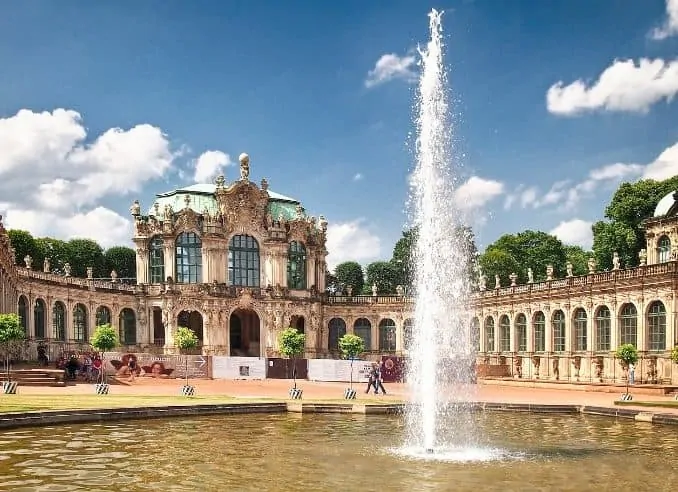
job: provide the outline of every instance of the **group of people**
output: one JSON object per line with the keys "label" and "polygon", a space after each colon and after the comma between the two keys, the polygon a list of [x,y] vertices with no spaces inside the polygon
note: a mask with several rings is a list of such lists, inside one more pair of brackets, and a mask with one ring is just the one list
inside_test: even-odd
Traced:
{"label": "group of people", "polygon": [[58,358],[55,365],[57,369],[65,370],[66,378],[72,380],[76,380],[80,377],[86,381],[91,382],[97,380],[102,370],[102,361],[99,355],[94,353],[89,353],[79,354],[72,353],[68,355],[64,354]]}
{"label": "group of people", "polygon": [[373,362],[370,369],[368,376],[368,382],[367,387],[365,393],[368,394],[373,387],[374,390],[374,394],[378,395],[381,389],[382,394],[386,395],[386,391],[384,387],[383,382],[384,362],[381,363]]}

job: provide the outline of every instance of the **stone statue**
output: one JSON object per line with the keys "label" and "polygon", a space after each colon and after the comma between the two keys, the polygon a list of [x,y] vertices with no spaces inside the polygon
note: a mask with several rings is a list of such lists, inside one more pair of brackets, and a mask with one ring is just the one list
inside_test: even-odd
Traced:
{"label": "stone statue", "polygon": [[352,296],[353,288],[353,286],[351,285],[347,285],[346,287],[346,291],[348,296]]}
{"label": "stone statue", "polygon": [[595,258],[591,257],[588,260],[587,264],[588,268],[588,272],[589,274],[593,274],[596,272],[596,268],[597,266]]}
{"label": "stone statue", "polygon": [[70,277],[71,275],[71,267],[70,263],[65,263],[63,269],[64,267],[64,274],[66,277]]}
{"label": "stone statue", "polygon": [[185,208],[187,209],[190,208],[191,202],[191,196],[188,194],[187,193],[184,197]]}
{"label": "stone statue", "polygon": [[639,262],[640,266],[646,266],[647,262],[647,253],[645,248],[641,249],[638,256],[639,256]]}
{"label": "stone statue", "polygon": [[51,268],[49,258],[44,258],[43,267],[43,272],[45,273],[49,273]]}
{"label": "stone statue", "polygon": [[169,221],[171,221],[174,213],[172,208],[170,204],[166,204],[163,211],[164,219],[164,220]]}
{"label": "stone statue", "polygon": [[302,206],[299,204],[298,204],[295,209],[296,213],[296,219],[302,219],[304,210]]}
{"label": "stone statue", "polygon": [[527,271],[527,275],[528,279],[527,283],[530,284],[534,283],[534,277],[532,268],[528,268]]}
{"label": "stone statue", "polygon": [[404,294],[404,289],[402,285],[397,285],[396,288],[396,293],[397,295],[402,297]]}
{"label": "stone statue", "polygon": [[111,278],[111,281],[114,283],[118,281],[118,275],[116,271],[117,270],[112,270],[110,274]]}
{"label": "stone statue", "polygon": [[566,264],[566,272],[567,277],[572,277],[573,275],[573,265],[572,263],[568,261]]}
{"label": "stone statue", "polygon": [[267,191],[269,186],[268,187],[268,182],[266,178],[262,178],[260,185],[260,186],[263,191]]}
{"label": "stone statue", "polygon": [[250,165],[250,159],[247,153],[243,153],[239,156],[241,181],[249,181]]}
{"label": "stone statue", "polygon": [[321,231],[326,232],[327,230],[328,225],[328,221],[326,219],[323,215],[320,215],[318,219],[319,226],[321,230]]}
{"label": "stone statue", "polygon": [[376,297],[378,293],[378,288],[376,283],[373,283],[372,288],[372,295]]}
{"label": "stone statue", "polygon": [[131,207],[130,206],[130,211],[131,215],[135,217],[141,215],[141,209],[140,204],[138,200],[134,200]]}
{"label": "stone statue", "polygon": [[478,271],[480,272],[479,279],[479,290],[481,291],[485,291],[486,289],[486,284],[487,278],[483,271],[481,270]]}
{"label": "stone statue", "polygon": [[225,177],[222,175],[218,175],[215,180],[216,188],[219,189],[223,189],[225,184]]}
{"label": "stone statue", "polygon": [[510,274],[509,277],[511,283],[510,284],[511,287],[515,287],[517,284],[517,279],[518,277],[516,273],[514,272]]}
{"label": "stone statue", "polygon": [[24,261],[26,268],[30,270],[32,267],[32,258],[29,254],[24,257]]}
{"label": "stone statue", "polygon": [[613,254],[613,258],[612,260],[613,266],[613,270],[619,270],[620,268],[620,258],[618,252],[615,251]]}
{"label": "stone statue", "polygon": [[495,289],[497,289],[501,288],[501,283],[499,274],[495,274]]}
{"label": "stone statue", "polygon": [[546,280],[549,281],[553,280],[554,270],[554,269],[553,265],[549,264],[546,268]]}
{"label": "stone statue", "polygon": [[93,277],[93,266],[92,268],[91,266],[86,268],[86,274],[88,279],[92,279]]}
{"label": "stone statue", "polygon": [[153,207],[154,209],[154,213],[156,218],[160,218],[160,204],[157,202],[155,202]]}

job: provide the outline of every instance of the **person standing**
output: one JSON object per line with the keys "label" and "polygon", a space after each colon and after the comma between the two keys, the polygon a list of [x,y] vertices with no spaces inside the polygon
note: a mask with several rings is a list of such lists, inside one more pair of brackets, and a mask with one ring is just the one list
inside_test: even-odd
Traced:
{"label": "person standing", "polygon": [[375,394],[378,394],[377,377],[378,379],[378,367],[376,363],[372,363],[369,370],[367,387],[365,393],[369,394],[371,388],[375,388],[374,389]]}
{"label": "person standing", "polygon": [[379,388],[385,396],[386,395],[386,391],[383,384],[383,375],[385,367],[384,366],[384,360],[376,367],[375,394],[378,394]]}

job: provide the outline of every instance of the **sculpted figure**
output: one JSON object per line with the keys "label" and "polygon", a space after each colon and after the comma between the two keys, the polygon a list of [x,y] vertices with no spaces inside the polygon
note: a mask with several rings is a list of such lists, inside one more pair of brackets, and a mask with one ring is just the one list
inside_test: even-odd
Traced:
{"label": "sculpted figure", "polygon": [[69,263],[65,263],[64,266],[64,273],[66,277],[70,277],[71,275],[71,266]]}
{"label": "sculpted figure", "polygon": [[528,280],[528,284],[530,284],[534,283],[534,279],[533,272],[532,268],[528,268],[527,272]]}
{"label": "sculpted figure", "polygon": [[140,204],[138,200],[134,200],[131,207],[130,206],[130,211],[131,215],[136,217],[137,216],[141,215],[141,209]]}
{"label": "sculpted figure", "polygon": [[511,273],[509,277],[510,281],[510,285],[511,287],[515,287],[517,284],[517,279],[518,277],[516,273]]}
{"label": "sculpted figure", "polygon": [[495,274],[495,289],[499,289],[501,287],[501,283],[499,274]]}
{"label": "sculpted figure", "polygon": [[376,297],[378,293],[378,289],[376,283],[373,283],[372,288],[372,295]]}
{"label": "sculpted figure", "polygon": [[588,268],[588,273],[590,274],[594,274],[596,271],[596,263],[595,258],[591,257],[590,257],[587,264]]}
{"label": "sculpted figure", "polygon": [[48,273],[50,272],[50,262],[49,258],[45,258],[43,264],[43,272]]}
{"label": "sculpted figure", "polygon": [[546,268],[546,280],[553,280],[554,270],[554,269],[553,265],[549,264]]}
{"label": "sculpted figure", "polygon": [[613,255],[613,261],[612,259],[613,265],[613,270],[619,270],[620,268],[620,258],[618,254],[618,252],[614,252]]}
{"label": "sculpted figure", "polygon": [[647,263],[647,255],[646,248],[645,250],[644,248],[640,250],[639,255],[639,262],[640,266],[645,266]]}
{"label": "sculpted figure", "polygon": [[249,168],[250,160],[248,154],[243,153],[239,156],[241,181],[249,181],[250,166]]}
{"label": "sculpted figure", "polygon": [[479,282],[479,288],[481,291],[485,291],[486,289],[486,283],[487,279],[485,274],[480,269]]}
{"label": "sculpted figure", "polygon": [[568,261],[566,265],[567,278],[568,277],[572,277],[573,275],[573,267],[572,263]]}
{"label": "sculpted figure", "polygon": [[24,258],[24,260],[26,268],[30,270],[32,266],[32,258],[30,255],[26,255]]}

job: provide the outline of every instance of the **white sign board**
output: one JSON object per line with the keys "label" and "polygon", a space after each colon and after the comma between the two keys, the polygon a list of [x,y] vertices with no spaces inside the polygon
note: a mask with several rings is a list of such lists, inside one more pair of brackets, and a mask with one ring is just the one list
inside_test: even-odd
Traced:
{"label": "white sign board", "polygon": [[248,380],[261,380],[266,379],[266,359],[254,357],[237,357],[215,356],[212,359],[212,375],[213,379]]}
{"label": "white sign board", "polygon": [[[350,382],[351,362],[346,360],[324,359],[310,359],[308,362],[308,379],[312,381],[341,382]],[[366,382],[369,376],[371,364],[372,363],[360,360],[353,361],[353,382]]]}

